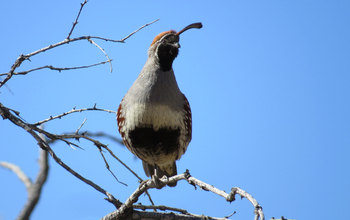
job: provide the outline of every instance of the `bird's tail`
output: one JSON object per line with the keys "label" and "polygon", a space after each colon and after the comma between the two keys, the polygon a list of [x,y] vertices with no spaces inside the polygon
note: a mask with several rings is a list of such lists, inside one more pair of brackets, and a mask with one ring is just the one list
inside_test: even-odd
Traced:
{"label": "bird's tail", "polygon": [[[177,171],[176,162],[174,162],[173,165],[166,167],[161,167],[164,169],[162,169],[158,167],[157,166],[157,170],[158,178],[162,178],[164,175],[168,177],[170,177],[176,175],[177,175]],[[156,166],[148,164],[143,161],[142,162],[145,173],[148,177],[150,177],[154,175],[155,167]],[[167,185],[174,188],[177,184],[177,182],[173,183]]]}

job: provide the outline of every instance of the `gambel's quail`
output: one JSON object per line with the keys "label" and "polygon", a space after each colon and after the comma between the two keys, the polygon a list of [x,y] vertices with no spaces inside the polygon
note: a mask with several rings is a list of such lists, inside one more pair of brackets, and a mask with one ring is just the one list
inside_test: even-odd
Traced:
{"label": "gambel's quail", "polygon": [[[177,174],[177,170],[175,161],[180,159],[185,152],[192,137],[192,119],[190,106],[188,100],[178,87],[172,66],[173,61],[177,56],[180,48],[179,41],[179,35],[185,31],[192,28],[202,28],[201,22],[189,25],[179,32],[172,30],[161,33],[155,37],[148,51],[148,58],[140,74],[120,103],[117,114],[117,119],[119,131],[127,148],[135,155],[142,160],[144,170],[147,176],[151,176],[155,181],[164,176],[170,177]],[[167,185],[174,187],[177,183]]]}

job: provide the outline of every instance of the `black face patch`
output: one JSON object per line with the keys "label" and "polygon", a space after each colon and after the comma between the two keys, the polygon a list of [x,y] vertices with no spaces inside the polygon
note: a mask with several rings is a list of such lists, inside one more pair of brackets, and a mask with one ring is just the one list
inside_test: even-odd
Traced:
{"label": "black face patch", "polygon": [[172,64],[174,60],[177,56],[179,51],[177,47],[171,44],[167,43],[161,43],[158,47],[158,55],[160,67],[161,67],[163,71],[168,71],[172,69]]}
{"label": "black face patch", "polygon": [[180,128],[174,129],[166,128],[162,128],[156,131],[152,128],[148,127],[136,127],[135,129],[129,132],[129,139],[130,137],[132,147],[136,149],[151,153],[155,155],[164,154],[170,154],[178,150],[179,144]]}

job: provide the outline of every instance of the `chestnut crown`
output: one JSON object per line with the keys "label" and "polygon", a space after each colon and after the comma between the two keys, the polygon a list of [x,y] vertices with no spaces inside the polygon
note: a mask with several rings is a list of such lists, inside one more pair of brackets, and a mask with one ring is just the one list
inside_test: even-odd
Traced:
{"label": "chestnut crown", "polygon": [[157,35],[154,39],[151,45],[151,47],[155,45],[157,46],[156,53],[157,56],[159,60],[160,67],[161,67],[163,71],[168,71],[172,69],[172,64],[174,59],[177,57],[178,53],[178,48],[180,48],[179,41],[179,35],[189,29],[195,28],[199,29],[203,27],[201,23],[194,23],[187,26],[181,30],[182,31],[177,32],[173,30],[163,32]]}

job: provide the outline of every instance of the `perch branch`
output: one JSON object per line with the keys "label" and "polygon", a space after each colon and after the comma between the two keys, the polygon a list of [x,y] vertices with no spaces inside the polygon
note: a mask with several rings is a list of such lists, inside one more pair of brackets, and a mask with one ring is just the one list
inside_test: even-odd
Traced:
{"label": "perch branch", "polygon": [[[147,190],[153,188],[160,188],[165,186],[170,183],[174,183],[180,180],[187,180],[188,183],[194,186],[198,186],[204,190],[210,191],[225,198],[229,202],[235,201],[235,195],[238,194],[243,198],[247,198],[253,205],[255,209],[255,219],[259,219],[264,220],[264,216],[262,208],[256,200],[249,194],[243,190],[237,187],[233,188],[229,194],[197,179],[191,176],[187,170],[185,173],[174,176],[169,178],[165,177],[160,179],[157,185],[151,179],[143,181],[130,197],[126,201],[119,209],[105,216],[100,220],[121,219],[127,217],[130,213],[130,209],[134,208],[133,204],[137,202],[139,197]],[[189,215],[197,220],[198,216],[199,215],[195,215],[186,213],[186,215]],[[152,216],[156,219],[161,219],[156,217]],[[149,213],[146,214],[149,215]],[[200,217],[203,218],[203,216]]]}

